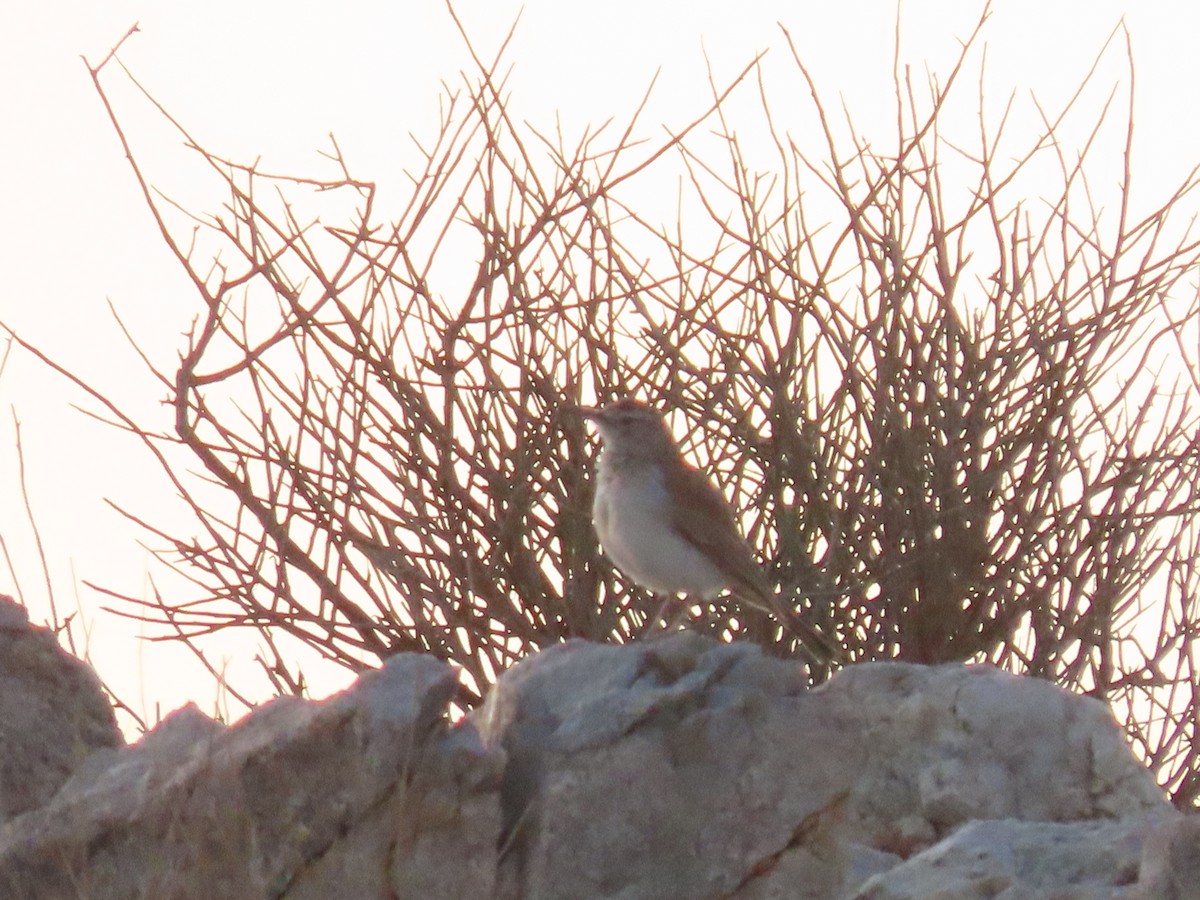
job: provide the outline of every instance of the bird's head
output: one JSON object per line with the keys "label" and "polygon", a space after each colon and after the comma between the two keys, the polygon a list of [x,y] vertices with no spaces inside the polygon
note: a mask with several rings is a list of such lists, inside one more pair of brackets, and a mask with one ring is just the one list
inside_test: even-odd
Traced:
{"label": "bird's head", "polygon": [[664,452],[675,453],[675,443],[663,415],[657,410],[640,401],[630,398],[623,398],[600,408],[580,406],[576,408],[579,414],[596,424],[606,448],[619,454],[650,458],[661,456]]}

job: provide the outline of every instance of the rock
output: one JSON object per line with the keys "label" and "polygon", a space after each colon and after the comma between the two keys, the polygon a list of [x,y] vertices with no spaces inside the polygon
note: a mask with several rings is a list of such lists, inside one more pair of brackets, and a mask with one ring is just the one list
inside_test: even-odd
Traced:
{"label": "rock", "polygon": [[1030,821],[1108,820],[1170,809],[1149,773],[1134,760],[1107,707],[1035,679],[1017,678],[986,666],[870,664],[848,668],[819,689],[808,691],[796,663],[764,657],[749,645],[720,645],[691,634],[625,647],[571,644],[549,649],[504,674],[474,718],[486,742],[503,747],[511,759],[503,790],[507,852],[501,862],[500,897],[836,897],[852,891],[862,880],[928,848],[971,819],[1019,818]]}
{"label": "rock", "polygon": [[490,897],[494,878],[494,849],[499,827],[499,780],[503,755],[485,750],[471,728],[450,728],[444,712],[458,685],[452,669],[428,656],[402,655],[363,677],[348,691],[321,704],[288,698],[276,700],[230,729],[208,720],[192,708],[174,714],[139,744],[109,758],[107,766],[81,772],[50,804],[0,826],[0,896],[30,898],[199,898],[452,896]]}
{"label": "rock", "polygon": [[[867,664],[850,667],[811,691],[799,663],[764,657],[757,648],[685,634],[623,647],[573,642],[548,649],[503,673],[480,708],[455,725],[446,711],[458,687],[453,669],[425,655],[400,655],[326,702],[278,699],[229,728],[186,706],[130,748],[101,750],[78,766],[51,800],[0,825],[0,897],[73,898],[390,898],[789,898],[1077,900],[1200,900],[1200,820],[1176,813],[1132,754],[1106,706],[1035,679],[1013,677],[986,666]],[[0,627],[36,633],[0,606]]]}
{"label": "rock", "polygon": [[1200,900],[1200,816],[1194,816],[1171,818],[1154,823],[1145,836],[1139,882],[1141,893],[1137,894],[1138,900]]}
{"label": "rock", "polygon": [[1137,886],[1143,839],[1148,829],[1172,814],[1164,811],[1119,819],[1064,823],[1019,821],[1010,819],[969,822],[939,843],[887,872],[871,878],[854,894],[855,900],[962,900],[992,898],[999,900],[1105,900],[1167,897],[1159,894],[1147,895]]}
{"label": "rock", "polygon": [[30,625],[25,610],[8,597],[0,596],[0,807],[0,822],[38,807],[49,801],[77,768],[95,751],[124,744],[111,707],[92,668],[63,651],[51,631]]}

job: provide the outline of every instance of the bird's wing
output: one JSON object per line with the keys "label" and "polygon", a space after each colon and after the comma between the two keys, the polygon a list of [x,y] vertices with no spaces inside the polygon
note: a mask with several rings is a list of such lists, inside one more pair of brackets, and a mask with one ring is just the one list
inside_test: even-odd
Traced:
{"label": "bird's wing", "polygon": [[686,466],[668,469],[668,491],[677,501],[674,506],[673,525],[683,537],[697,547],[723,571],[729,581],[728,587],[744,602],[778,618],[785,628],[797,635],[816,661],[825,664],[841,657],[836,645],[785,605],[770,587],[750,547],[740,534],[733,511],[717,488],[698,470]]}
{"label": "bird's wing", "polygon": [[683,537],[698,548],[722,570],[729,580],[729,587],[749,602],[768,612],[773,611],[769,600],[771,592],[750,547],[741,536],[733,512],[720,492],[700,471],[690,467],[672,467],[668,472],[668,485],[668,494],[677,500],[673,508],[673,525]]}

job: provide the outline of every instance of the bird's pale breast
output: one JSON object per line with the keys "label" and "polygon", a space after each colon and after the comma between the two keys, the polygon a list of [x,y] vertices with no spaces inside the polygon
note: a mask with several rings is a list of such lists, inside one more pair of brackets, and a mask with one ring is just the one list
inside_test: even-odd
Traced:
{"label": "bird's pale breast", "polygon": [[657,592],[668,593],[685,593],[706,599],[716,596],[727,586],[725,576],[698,550],[672,527],[665,482],[659,465],[624,465],[617,469],[604,465],[602,460],[598,473],[593,515],[598,536],[605,551],[621,570],[639,584]]}

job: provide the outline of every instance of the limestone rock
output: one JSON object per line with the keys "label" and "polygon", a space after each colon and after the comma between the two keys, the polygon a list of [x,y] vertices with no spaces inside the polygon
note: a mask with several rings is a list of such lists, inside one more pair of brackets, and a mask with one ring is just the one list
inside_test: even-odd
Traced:
{"label": "limestone rock", "polygon": [[971,819],[1019,818],[1030,821],[1107,820],[1169,809],[1149,773],[1134,760],[1107,708],[1035,679],[1015,678],[987,666],[874,664],[851,667],[817,690],[806,690],[798,664],[764,657],[750,645],[721,645],[689,634],[623,648],[574,643],[550,649],[505,673],[475,718],[486,741],[502,746],[510,757],[504,792],[506,854],[501,863],[500,897],[769,897],[824,898],[844,896],[874,872],[884,871],[932,845]]}
{"label": "limestone rock", "polygon": [[[1035,679],[1014,677],[985,666],[852,665],[813,691],[798,663],[764,657],[757,648],[683,634],[620,647],[573,642],[545,650],[503,674],[480,709],[453,726],[446,712],[458,686],[453,669],[426,656],[400,655],[327,702],[278,699],[229,728],[188,707],[178,711],[131,748],[101,750],[77,765],[51,800],[0,825],[0,898],[255,898],[390,900],[394,898],[721,898],[1096,900],[1200,900],[1200,820],[1176,814],[1134,756],[1106,706]],[[0,641],[34,631],[0,607]],[[65,702],[58,676],[47,680],[53,704]]]}
{"label": "limestone rock", "polygon": [[30,898],[203,898],[452,896],[490,897],[494,876],[494,848],[499,826],[498,785],[503,756],[485,751],[471,728],[450,728],[444,714],[458,683],[452,669],[428,656],[402,655],[361,678],[352,689],[321,704],[286,698],[274,701],[229,729],[187,708],[170,717],[140,743],[79,774],[47,805],[0,827],[0,896]]}
{"label": "limestone rock", "polygon": [[116,747],[124,743],[110,705],[92,668],[62,650],[51,631],[30,625],[25,610],[6,596],[0,596],[0,822],[47,803],[87,757],[98,749]]}
{"label": "limestone rock", "polygon": [[1186,817],[1168,818],[1154,823],[1145,834],[1139,882],[1140,893],[1136,894],[1137,900],[1200,900],[1200,816],[1193,815]]}
{"label": "limestone rock", "polygon": [[944,840],[889,871],[867,881],[854,895],[855,900],[986,900],[1121,900],[1166,900],[1167,895],[1149,894],[1138,884],[1143,838],[1154,823],[1174,817],[1164,811],[1114,820],[1106,819],[1067,823],[1018,821],[1011,819],[974,821],[968,823]]}

